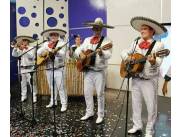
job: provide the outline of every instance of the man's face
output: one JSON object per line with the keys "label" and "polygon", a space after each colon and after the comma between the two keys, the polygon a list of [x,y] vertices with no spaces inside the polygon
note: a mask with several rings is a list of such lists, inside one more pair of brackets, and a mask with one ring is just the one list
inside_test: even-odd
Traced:
{"label": "man's face", "polygon": [[29,42],[29,41],[25,39],[23,40],[19,43],[22,48],[24,48],[28,46]]}
{"label": "man's face", "polygon": [[59,37],[59,34],[57,33],[51,33],[50,36],[50,41],[55,42],[57,42]]}
{"label": "man's face", "polygon": [[76,45],[80,45],[81,43],[81,38],[80,37],[76,37],[75,41]]}
{"label": "man's face", "polygon": [[102,27],[97,26],[93,26],[92,30],[93,30],[95,35],[101,35],[102,29]]}
{"label": "man's face", "polygon": [[147,39],[152,38],[154,34],[154,30],[150,27],[146,25],[142,25],[140,31],[141,35],[143,39]]}

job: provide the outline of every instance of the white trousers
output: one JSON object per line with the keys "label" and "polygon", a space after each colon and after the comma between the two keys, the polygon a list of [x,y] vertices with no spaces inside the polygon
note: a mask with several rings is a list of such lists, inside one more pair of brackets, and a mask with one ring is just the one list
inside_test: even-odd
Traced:
{"label": "white trousers", "polygon": [[[54,74],[54,83],[55,99],[55,104],[57,104],[57,96],[59,90],[59,92],[60,100],[62,105],[67,105],[67,93],[65,88],[64,77],[65,76],[64,73],[64,68],[57,68],[59,69],[55,69]],[[51,93],[50,105],[51,104],[53,104],[53,71],[51,70],[47,70],[46,73],[49,86]]]}
{"label": "white trousers", "polygon": [[25,99],[26,97],[27,99],[27,86],[29,83],[30,87],[32,93],[32,87],[33,89],[33,97],[35,100],[37,93],[37,88],[36,83],[37,85],[36,80],[36,73],[33,73],[33,87],[30,82],[31,78],[31,77],[30,73],[23,73],[25,74],[21,74],[21,97]]}
{"label": "white trousers", "polygon": [[105,81],[105,72],[103,71],[95,72],[97,71],[87,71],[89,72],[85,72],[84,81],[84,93],[86,104],[86,115],[91,116],[89,115],[94,115],[94,108],[93,93],[94,89],[95,89],[97,93],[98,109],[98,116],[103,117],[104,117],[104,104],[105,100],[104,97]]}
{"label": "white trousers", "polygon": [[157,77],[149,80],[142,80],[137,78],[133,79],[132,80],[132,100],[133,118],[134,128],[140,129],[141,127],[141,130],[143,126],[141,117],[142,109],[142,98],[144,98],[146,105],[148,113],[148,118],[146,128],[146,132],[153,133],[154,131],[154,126],[156,121],[157,115],[157,97],[158,83],[158,79]]}

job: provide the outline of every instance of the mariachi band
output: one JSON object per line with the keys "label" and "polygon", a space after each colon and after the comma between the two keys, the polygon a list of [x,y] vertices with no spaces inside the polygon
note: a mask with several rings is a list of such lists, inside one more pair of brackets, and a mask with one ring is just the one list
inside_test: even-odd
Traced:
{"label": "mariachi band", "polygon": [[[98,17],[94,22],[86,22],[84,25],[92,28],[93,34],[82,41],[81,36],[77,35],[75,39],[75,45],[73,45],[69,48],[67,48],[66,43],[63,38],[66,34],[66,31],[59,29],[50,29],[46,30],[41,33],[42,37],[49,39],[44,43],[41,46],[37,51],[37,55],[39,60],[38,65],[45,64],[46,75],[51,94],[50,101],[46,108],[57,106],[57,96],[59,92],[61,107],[61,112],[65,112],[67,109],[68,101],[67,92],[65,86],[65,59],[67,50],[69,50],[69,56],[76,60],[76,66],[78,71],[84,73],[84,94],[86,106],[86,111],[84,115],[80,120],[86,120],[94,116],[94,108],[93,91],[96,90],[97,98],[97,116],[96,123],[99,124],[103,122],[104,116],[105,96],[104,92],[105,88],[106,76],[105,72],[108,66],[108,60],[112,57],[113,41],[107,37],[102,35],[102,29],[113,29],[114,27],[103,23],[102,19]],[[146,133],[145,137],[152,137],[154,134],[154,128],[157,116],[157,98],[158,86],[159,68],[162,62],[164,56],[168,56],[169,52],[164,46],[162,42],[153,39],[153,35],[160,35],[167,32],[166,28],[156,21],[145,17],[133,17],[130,23],[132,27],[140,33],[140,37],[136,38],[132,43],[131,46],[121,52],[120,56],[122,59],[120,71],[120,74],[122,78],[132,77],[132,105],[133,127],[127,132],[130,134],[134,134],[139,131],[141,131],[143,127],[141,115],[142,109],[142,99],[146,100],[145,101],[148,113],[148,118],[146,128]],[[18,57],[25,53],[21,58],[20,66],[21,70],[21,102],[25,101],[27,98],[27,85],[30,81],[31,76],[28,72],[35,68],[35,56],[36,52],[34,49],[27,53],[27,51],[33,48],[28,45],[36,40],[29,36],[19,36],[15,38],[16,42],[13,46],[12,56]],[[36,95],[37,93],[36,80],[35,75],[33,75],[34,79],[33,85],[29,86],[34,89],[33,96],[33,102],[36,103],[37,99]],[[167,93],[167,90],[162,93]]]}

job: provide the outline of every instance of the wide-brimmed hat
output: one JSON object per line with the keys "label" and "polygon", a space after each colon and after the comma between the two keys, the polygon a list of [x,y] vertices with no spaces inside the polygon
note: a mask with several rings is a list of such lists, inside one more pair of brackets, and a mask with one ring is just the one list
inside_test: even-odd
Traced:
{"label": "wide-brimmed hat", "polygon": [[35,39],[32,38],[34,37],[22,35],[20,36],[15,37],[16,42],[18,43],[22,41],[23,40],[28,40],[30,44],[31,43],[32,43],[36,41]]}
{"label": "wide-brimmed hat", "polygon": [[65,36],[66,32],[65,30],[59,29],[48,29],[44,31],[40,34],[44,37],[49,37],[51,33],[56,33],[60,35],[58,36]]}
{"label": "wide-brimmed hat", "polygon": [[84,23],[85,26],[95,26],[104,28],[108,28],[113,29],[114,27],[103,23],[103,22],[102,18],[96,18],[94,22],[93,21],[89,21]]}
{"label": "wide-brimmed hat", "polygon": [[145,17],[137,16],[139,17],[133,17],[130,22],[131,25],[135,30],[140,31],[142,25],[146,25],[149,26],[154,29],[155,33],[155,35],[159,35],[167,32],[167,29],[162,25],[156,21],[152,19]]}

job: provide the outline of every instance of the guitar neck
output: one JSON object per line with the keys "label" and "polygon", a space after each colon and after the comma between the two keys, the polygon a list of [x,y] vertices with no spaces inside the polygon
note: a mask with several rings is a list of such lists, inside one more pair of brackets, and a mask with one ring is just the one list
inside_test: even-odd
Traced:
{"label": "guitar neck", "polygon": [[62,45],[64,46],[58,47],[54,50],[56,50],[56,52],[60,50],[61,49],[66,46],[66,44]]}
{"label": "guitar neck", "polygon": [[[105,45],[104,46],[99,48],[99,49],[103,50],[107,50],[111,48],[112,48],[112,44],[110,43],[109,43]],[[87,57],[88,58],[92,56],[97,53],[97,48],[96,50],[88,54]]]}
{"label": "guitar neck", "polygon": [[[136,59],[134,63],[136,64],[145,62],[146,61],[148,56],[144,56],[143,58],[137,60]],[[154,53],[155,58],[156,57],[156,53]]]}
{"label": "guitar neck", "polygon": [[147,59],[146,55],[145,57],[142,58],[134,61],[134,64],[142,63],[146,61]]}

